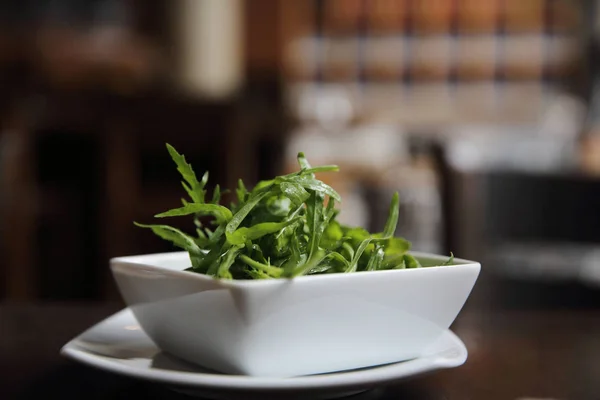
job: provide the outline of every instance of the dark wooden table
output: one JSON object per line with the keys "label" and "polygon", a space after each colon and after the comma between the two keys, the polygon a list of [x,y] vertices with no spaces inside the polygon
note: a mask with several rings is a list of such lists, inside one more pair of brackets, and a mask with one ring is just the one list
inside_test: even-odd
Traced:
{"label": "dark wooden table", "polygon": [[[477,311],[467,306],[452,328],[465,341],[470,353],[468,361],[461,367],[432,374],[370,392],[367,399],[503,399],[600,399],[600,311]],[[92,369],[61,358],[58,353],[61,346],[90,325],[120,309],[121,304],[75,303],[55,303],[30,305],[6,304],[0,306],[0,399],[127,399],[136,398],[159,399],[183,399],[187,397],[160,386]]]}

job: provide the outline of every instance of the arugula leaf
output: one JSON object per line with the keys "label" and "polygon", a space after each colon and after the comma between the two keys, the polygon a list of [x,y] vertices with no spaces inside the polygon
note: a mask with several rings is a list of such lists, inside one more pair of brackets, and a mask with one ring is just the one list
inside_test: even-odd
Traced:
{"label": "arugula leaf", "polygon": [[220,185],[218,184],[217,184],[213,192],[213,196],[211,202],[212,204],[216,204],[218,205],[220,201],[221,195]]}
{"label": "arugula leaf", "polygon": [[349,266],[349,262],[348,261],[343,255],[338,252],[332,251],[327,254],[326,258],[331,260],[336,261],[342,266],[342,270],[344,270]]}
{"label": "arugula leaf", "polygon": [[366,268],[367,271],[374,271],[380,269],[385,255],[382,245],[378,243],[375,247],[375,251],[372,253],[370,257],[367,265]]}
{"label": "arugula leaf", "polygon": [[177,216],[184,216],[194,214],[203,214],[215,216],[218,220],[228,222],[232,219],[233,215],[229,209],[220,205],[205,203],[201,204],[189,203],[183,207],[171,210],[155,215],[156,218],[172,217]]}
{"label": "arugula leaf", "polygon": [[403,256],[409,251],[411,246],[410,242],[409,242],[401,238],[393,237],[388,239],[384,243],[384,260],[382,265],[382,269],[387,269],[392,268],[400,263],[404,262]]}
{"label": "arugula leaf", "polygon": [[344,236],[349,240],[354,247],[358,246],[360,243],[371,236],[368,231],[363,228],[357,228],[343,229]]}
{"label": "arugula leaf", "polygon": [[311,169],[311,166],[304,154],[303,152],[299,152],[297,155],[297,160],[302,170],[307,170]]}
{"label": "arugula leaf", "polygon": [[244,184],[242,179],[238,179],[238,188],[236,189],[236,193],[238,202],[241,206],[246,200],[246,199],[248,192]]}
{"label": "arugula leaf", "polygon": [[203,203],[204,201],[205,192],[204,188],[208,180],[208,172],[205,173],[201,182],[198,181],[195,173],[191,165],[187,163],[185,157],[177,152],[174,147],[167,143],[166,146],[169,153],[172,159],[175,163],[179,172],[185,181],[181,183],[192,200],[196,203]]}
{"label": "arugula leaf", "polygon": [[299,217],[304,207],[301,205],[288,216],[287,219],[288,221],[295,220],[291,222],[283,228],[276,234],[274,239],[275,253],[278,255],[283,255],[288,253],[290,249],[289,246],[291,237],[298,228],[298,223],[302,221],[302,217]]}
{"label": "arugula leaf", "polygon": [[305,263],[307,259],[307,255],[301,251],[300,240],[299,236],[293,232],[290,238],[290,253],[291,253],[289,257],[282,266],[284,271],[283,276],[291,277],[296,269],[301,265]]}
{"label": "arugula leaf", "polygon": [[312,274],[320,274],[324,273],[329,272],[334,269],[334,265],[323,261],[315,267],[311,269],[306,273],[307,275]]}
{"label": "arugula leaf", "polygon": [[362,241],[354,253],[354,254],[345,272],[356,272],[358,268],[359,259],[373,239],[374,238],[367,238]]}
{"label": "arugula leaf", "polygon": [[296,176],[287,178],[281,182],[294,183],[300,185],[305,189],[317,192],[326,194],[333,198],[339,202],[341,202],[341,196],[332,188],[328,185],[323,182],[307,176]]}
{"label": "arugula leaf", "polygon": [[218,243],[221,239],[225,233],[225,226],[223,225],[219,225],[214,231],[210,233],[209,242],[209,244],[214,245]]}
{"label": "arugula leaf", "polygon": [[280,189],[283,195],[284,195],[296,206],[303,204],[311,195],[299,184],[291,182],[284,181],[279,184]]}
{"label": "arugula leaf", "polygon": [[307,224],[310,233],[309,246],[309,260],[318,252],[318,247],[320,242],[321,232],[322,232],[321,227],[323,215],[323,209],[324,197],[322,193],[314,191],[311,194],[307,204]]}
{"label": "arugula leaf", "polygon": [[219,268],[219,261],[221,258],[222,252],[223,250],[221,246],[212,246],[208,253],[202,261],[202,263],[198,266],[198,270],[205,271],[207,275],[216,276]]}
{"label": "arugula leaf", "polygon": [[253,259],[263,263],[266,262],[263,252],[261,248],[258,244],[251,244],[250,246],[246,246],[250,249],[254,251],[250,253],[253,255],[252,259]]}
{"label": "arugula leaf", "polygon": [[336,165],[325,165],[323,166],[313,167],[305,169],[302,170],[302,173],[313,174],[323,172],[338,172],[340,168]]}
{"label": "arugula leaf", "polygon": [[399,197],[398,192],[395,192],[392,198],[391,204],[390,205],[388,219],[387,219],[383,233],[384,238],[391,238],[395,233],[399,216]]}
{"label": "arugula leaf", "polygon": [[196,228],[196,231],[199,239],[203,241],[203,243],[208,240],[208,236],[206,232],[201,229],[201,226],[200,226]]}
{"label": "arugula leaf", "polygon": [[342,245],[341,241],[343,237],[343,232],[340,225],[337,221],[333,220],[327,224],[323,233],[321,240],[321,247],[332,250],[337,248]]}
{"label": "arugula leaf", "polygon": [[[299,171],[278,177],[279,178],[286,178],[305,174],[314,177],[314,173],[329,172],[338,172],[340,168],[336,165],[323,165],[325,166],[311,167],[305,169],[303,168]],[[304,160],[307,162],[305,157]]]}
{"label": "arugula leaf", "polygon": [[[323,250],[318,250],[312,257],[308,258],[307,262],[302,263],[291,272],[291,278],[298,276],[303,275],[317,267],[324,258],[325,258],[326,254]],[[284,274],[288,271],[284,270]]]}
{"label": "arugula leaf", "polygon": [[250,194],[255,194],[259,192],[261,192],[271,187],[275,182],[274,178],[273,180],[259,181],[252,190]]}
{"label": "arugula leaf", "polygon": [[405,253],[411,249],[411,243],[406,240],[402,238],[394,237],[389,237],[385,242],[385,252],[386,256],[394,256],[401,255]]}
{"label": "arugula leaf", "polygon": [[200,257],[201,253],[200,248],[196,242],[195,239],[176,228],[166,225],[149,225],[133,222],[136,226],[150,229],[158,236],[189,252],[194,257],[192,261],[199,262],[198,258]]}
{"label": "arugula leaf", "polygon": [[245,274],[247,274],[250,278],[259,280],[262,279],[271,279],[271,276],[270,276],[262,271],[249,267],[248,267],[244,269]]}
{"label": "arugula leaf", "polygon": [[450,255],[451,254],[450,258],[444,263],[442,264],[443,266],[452,265],[454,264],[454,255],[451,251]]}
{"label": "arugula leaf", "polygon": [[270,265],[261,263],[245,255],[241,255],[240,260],[250,266],[264,273],[270,277],[277,278],[281,276],[283,272],[282,268],[272,266]]}
{"label": "arugula leaf", "polygon": [[236,213],[229,221],[225,229],[225,232],[228,237],[235,231],[250,212],[267,194],[267,192],[263,192],[250,198]]}
{"label": "arugula leaf", "polygon": [[406,254],[403,256],[406,268],[422,268],[422,266],[420,262],[413,256],[409,254]]}
{"label": "arugula leaf", "polygon": [[220,278],[228,279],[232,279],[233,277],[229,270],[233,264],[237,255],[240,251],[242,249],[243,245],[239,246],[234,246],[230,247],[222,257],[222,261],[218,267],[217,274]]}
{"label": "arugula leaf", "polygon": [[396,229],[398,218],[398,212],[399,198],[397,193],[395,193],[391,202],[388,216],[383,233],[378,237],[374,235],[369,235],[367,231],[363,229],[354,229],[346,233],[355,239],[362,239],[353,255],[346,272],[357,272],[360,259],[363,254],[371,244],[372,242],[376,242],[374,249],[370,256],[366,266],[366,270],[372,270],[381,269],[385,255],[384,245],[386,241],[390,241]]}
{"label": "arugula leaf", "polygon": [[280,195],[270,197],[267,201],[266,207],[268,212],[277,217],[284,217],[288,215],[290,211],[292,205],[292,201],[287,197]]}
{"label": "arugula leaf", "polygon": [[278,232],[288,225],[297,221],[298,219],[277,223],[269,222],[256,224],[251,227],[243,227],[239,228],[232,233],[227,235],[227,239],[230,244],[239,245],[246,243],[246,242],[255,240],[272,233]]}
{"label": "arugula leaf", "polygon": [[341,246],[343,250],[347,252],[348,254],[348,259],[350,260],[354,257],[355,251],[353,247],[347,242],[343,242]]}
{"label": "arugula leaf", "polygon": [[195,242],[194,238],[193,238],[176,228],[166,225],[150,225],[134,222],[135,225],[139,227],[151,229],[157,235],[166,240],[171,241],[175,245],[186,250],[190,250],[199,253],[200,249]]}

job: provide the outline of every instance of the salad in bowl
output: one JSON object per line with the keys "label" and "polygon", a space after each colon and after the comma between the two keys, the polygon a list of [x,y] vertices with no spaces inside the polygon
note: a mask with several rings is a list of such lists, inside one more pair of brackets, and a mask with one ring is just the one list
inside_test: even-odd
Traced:
{"label": "salad in bowl", "polygon": [[[240,180],[235,191],[235,201],[227,205],[222,204],[219,185],[208,195],[208,172],[199,179],[183,155],[167,143],[167,148],[182,178],[182,185],[186,196],[179,207],[157,214],[158,224],[136,224],[171,242],[180,251],[113,258],[111,262],[112,272],[123,297],[145,331],[161,349],[183,359],[223,373],[257,376],[294,376],[354,369],[402,361],[420,356],[452,323],[468,298],[480,271],[480,263],[447,256],[413,252],[409,241],[395,235],[399,213],[399,198],[397,192],[391,199],[387,221],[380,232],[372,233],[361,227],[346,226],[337,220],[340,196],[333,188],[317,178],[317,174],[338,171],[337,165],[311,166],[304,154],[298,153],[298,171],[260,182],[250,189]],[[172,218],[189,218],[193,233],[185,232],[162,222]]]}

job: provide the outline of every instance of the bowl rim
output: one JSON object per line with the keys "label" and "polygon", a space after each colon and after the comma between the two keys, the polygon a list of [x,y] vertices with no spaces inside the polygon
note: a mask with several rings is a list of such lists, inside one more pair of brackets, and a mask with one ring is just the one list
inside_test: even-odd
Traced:
{"label": "bowl rim", "polygon": [[[147,270],[152,270],[169,273],[170,275],[199,280],[205,282],[217,283],[223,287],[238,288],[279,285],[283,283],[302,282],[317,282],[331,280],[346,280],[359,279],[366,276],[379,276],[383,278],[390,275],[402,274],[435,273],[435,271],[453,269],[460,270],[476,268],[480,271],[481,266],[480,262],[458,258],[454,258],[454,265],[443,265],[420,268],[401,269],[374,271],[359,271],[352,273],[339,273],[312,275],[304,275],[291,278],[256,279],[243,280],[237,279],[222,279],[195,272],[171,269],[149,262],[148,258],[156,258],[181,257],[189,254],[185,251],[173,251],[171,252],[152,253],[124,256],[114,257],[109,260],[110,267],[113,272],[117,269],[142,267]],[[436,260],[447,260],[448,256],[425,252],[409,251],[408,253],[418,258],[426,258]]]}

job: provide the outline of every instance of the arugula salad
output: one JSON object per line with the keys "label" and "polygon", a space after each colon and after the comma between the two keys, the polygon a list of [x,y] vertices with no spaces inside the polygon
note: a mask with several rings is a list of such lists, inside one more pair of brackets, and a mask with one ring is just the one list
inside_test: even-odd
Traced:
{"label": "arugula salad", "polygon": [[[339,213],[335,203],[341,202],[340,195],[330,186],[316,178],[316,173],[333,172],[340,170],[336,165],[311,166],[303,153],[298,154],[299,171],[260,182],[249,190],[240,179],[235,193],[236,201],[227,206],[221,204],[221,191],[219,185],[214,186],[211,197],[207,198],[208,171],[198,180],[192,167],[174,147],[167,144],[167,149],[183,179],[181,183],[189,198],[181,200],[183,206],[157,214],[154,218],[191,217],[195,226],[195,234],[189,234],[166,224],[143,224],[134,222],[137,226],[150,229],[157,235],[189,253],[191,267],[186,270],[222,279],[257,279],[290,278],[305,275],[398,269],[424,267],[417,258],[408,253],[411,246],[409,241],[395,235],[399,213],[399,197],[397,192],[392,196],[387,220],[381,232],[371,233],[360,227],[345,226],[335,219]],[[201,222],[201,217],[212,217],[208,223]],[[452,264],[452,257],[444,264]]]}

